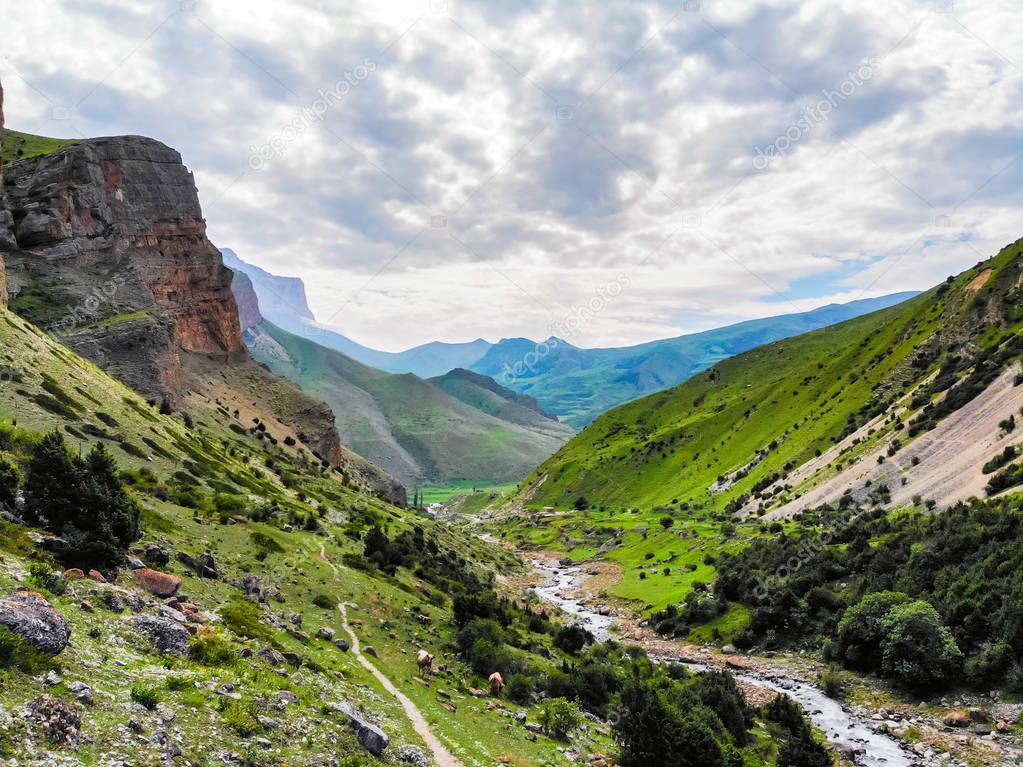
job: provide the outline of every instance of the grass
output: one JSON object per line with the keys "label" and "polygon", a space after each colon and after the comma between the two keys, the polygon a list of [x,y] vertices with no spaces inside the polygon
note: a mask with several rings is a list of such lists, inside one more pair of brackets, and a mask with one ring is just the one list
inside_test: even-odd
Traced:
{"label": "grass", "polygon": [[7,129],[3,130],[2,155],[4,163],[11,163],[32,157],[54,153],[77,142],[75,139],[61,139],[45,137]]}
{"label": "grass", "polygon": [[505,494],[515,489],[516,485],[512,483],[505,483],[491,484],[484,482],[463,481],[433,486],[426,486],[420,490],[424,504],[439,503],[445,504],[455,499],[462,499],[472,496],[486,496],[489,500],[491,496]]}

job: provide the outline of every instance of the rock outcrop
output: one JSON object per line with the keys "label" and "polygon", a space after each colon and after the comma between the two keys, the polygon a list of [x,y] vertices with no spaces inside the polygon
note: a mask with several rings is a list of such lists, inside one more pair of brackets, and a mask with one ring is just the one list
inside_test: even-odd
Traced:
{"label": "rock outcrop", "polygon": [[224,359],[247,359],[230,285],[232,273],[223,265],[219,251],[209,242],[192,174],[175,151],[156,140],[127,136],[85,140],[53,154],[29,158],[7,166],[4,185],[17,250],[8,256],[7,275],[13,293],[26,296],[27,318],[60,336],[61,340],[151,398],[178,399],[181,393],[180,351],[189,351]]}
{"label": "rock outcrop", "polygon": [[0,625],[21,638],[40,652],[53,656],[63,651],[70,639],[70,627],[63,615],[38,593],[25,591],[0,598]]}
{"label": "rock outcrop", "polygon": [[185,627],[169,618],[146,615],[133,617],[132,622],[139,632],[146,636],[159,652],[182,656],[188,653],[190,634]]}

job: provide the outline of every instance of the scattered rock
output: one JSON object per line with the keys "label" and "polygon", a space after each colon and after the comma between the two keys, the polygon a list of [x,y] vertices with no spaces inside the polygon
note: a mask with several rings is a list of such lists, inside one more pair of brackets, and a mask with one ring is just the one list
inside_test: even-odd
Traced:
{"label": "scattered rock", "polygon": [[333,640],[335,636],[335,631],[332,627],[328,626],[321,626],[318,630],[316,636],[321,639],[329,641]]}
{"label": "scattered rock", "polygon": [[127,557],[127,562],[129,569],[133,570],[144,569],[145,565],[143,561],[137,557],[131,556]]}
{"label": "scattered rock", "polygon": [[88,578],[96,582],[101,583],[106,583],[107,581],[103,574],[96,570],[92,569],[88,571]]}
{"label": "scattered rock", "polygon": [[51,670],[44,676],[44,683],[48,686],[55,686],[60,684],[64,681],[55,671]]}
{"label": "scattered rock", "polygon": [[68,684],[68,689],[74,694],[77,701],[90,706],[94,704],[94,691],[89,685],[79,681],[73,681]]}
{"label": "scattered rock", "polygon": [[256,655],[276,667],[282,665],[285,661],[284,657],[280,652],[269,646],[267,646],[257,651]]}
{"label": "scattered rock", "polygon": [[375,658],[379,657],[376,649],[372,646],[366,646],[363,650],[364,654]]}
{"label": "scattered rock", "polygon": [[401,763],[411,765],[414,767],[429,767],[430,763],[428,758],[422,750],[415,746],[409,745],[404,745],[395,754],[396,760]]}
{"label": "scattered rock", "polygon": [[52,656],[61,653],[69,642],[71,630],[68,623],[64,617],[38,593],[24,591],[0,598],[0,624],[23,639],[41,652]]}
{"label": "scattered rock", "polygon": [[67,703],[44,693],[26,706],[26,718],[33,723],[40,725],[47,740],[56,745],[65,746],[75,746],[81,739],[81,719],[74,704]]}
{"label": "scattered rock", "polygon": [[348,652],[351,648],[351,644],[349,640],[342,638],[338,638],[333,641],[334,646],[343,652]]}
{"label": "scattered rock", "polygon": [[182,581],[179,577],[147,568],[134,571],[146,591],[158,597],[167,598],[174,596],[180,587]]}
{"label": "scattered rock", "polygon": [[149,638],[155,649],[161,652],[177,655],[186,655],[189,649],[189,632],[185,627],[168,618],[145,615],[133,617],[133,623],[138,630]]}
{"label": "scattered rock", "polygon": [[63,574],[64,577],[69,580],[81,580],[85,578],[85,573],[79,568],[71,568],[64,571]]}

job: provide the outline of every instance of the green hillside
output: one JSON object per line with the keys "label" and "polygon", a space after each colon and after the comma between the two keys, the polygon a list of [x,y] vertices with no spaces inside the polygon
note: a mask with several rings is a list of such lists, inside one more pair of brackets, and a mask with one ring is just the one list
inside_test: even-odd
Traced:
{"label": "green hillside", "polygon": [[557,423],[553,417],[543,412],[534,398],[520,394],[499,384],[490,377],[462,368],[457,368],[439,376],[428,379],[430,383],[445,391],[457,399],[477,409],[494,416],[514,423],[563,434],[568,430]]}
{"label": "green hillside", "polygon": [[[466,481],[491,482],[517,481],[560,446],[572,433],[571,429],[509,401],[497,406],[498,393],[487,392],[493,413],[478,408],[411,374],[391,374],[371,368],[331,349],[295,335],[264,321],[244,334],[253,357],[275,372],[292,380],[309,393],[327,402],[335,412],[338,430],[344,444],[386,470],[408,486]],[[516,420],[504,420],[498,411],[512,412]]]}
{"label": "green hillside", "polygon": [[2,140],[2,158],[4,163],[9,163],[36,156],[54,153],[74,143],[75,139],[58,139],[34,135],[4,128]]}
{"label": "green hillside", "polygon": [[[985,372],[996,365],[1000,372],[1017,355],[1021,242],[1008,246],[994,258],[905,303],[834,326],[764,346],[721,362],[674,389],[646,397],[604,414],[548,460],[522,486],[517,500],[530,506],[569,508],[582,498],[590,507],[738,510],[752,501],[760,512],[795,497],[899,431],[900,446],[920,435],[920,427],[903,429],[921,408],[956,384],[952,392],[976,394],[992,377]],[[879,426],[793,488],[786,487],[786,475],[837,443],[869,419],[885,414]],[[947,408],[931,406],[924,421],[934,427]],[[907,396],[916,385],[937,377],[919,397]],[[775,491],[769,499],[761,495],[769,485]],[[907,409],[894,416],[893,403]]]}

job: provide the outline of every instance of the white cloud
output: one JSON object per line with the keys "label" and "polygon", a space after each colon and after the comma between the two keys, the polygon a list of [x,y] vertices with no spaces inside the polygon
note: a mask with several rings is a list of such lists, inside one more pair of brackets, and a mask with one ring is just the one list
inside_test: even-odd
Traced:
{"label": "white cloud", "polygon": [[[739,319],[929,285],[997,250],[1019,235],[1023,124],[1023,11],[1014,0],[968,3],[826,0],[749,3],[704,0],[697,12],[678,2],[613,2],[597,4],[450,2],[199,1],[194,12],[179,0],[83,3],[43,0],[26,6],[0,5],[6,56],[0,63],[11,127],[57,135],[148,134],[177,147],[196,174],[213,241],[273,271],[305,277],[317,316],[367,344],[394,349],[434,339],[545,335],[618,275],[627,274],[630,286],[581,327],[572,341],[585,346],[631,343]],[[877,72],[837,101],[828,117],[790,135],[804,111],[871,61]],[[765,169],[754,168],[755,151],[796,135]],[[275,147],[262,167],[252,168],[252,147]],[[343,81],[342,92],[318,112],[317,99]],[[365,78],[350,74],[370,61]]]}

